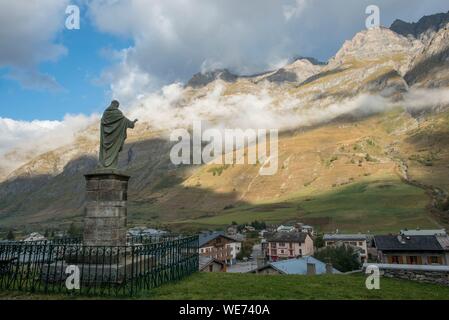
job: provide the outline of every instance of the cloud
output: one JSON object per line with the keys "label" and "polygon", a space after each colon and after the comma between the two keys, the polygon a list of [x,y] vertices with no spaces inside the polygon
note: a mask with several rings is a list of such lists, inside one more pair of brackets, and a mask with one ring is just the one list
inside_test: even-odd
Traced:
{"label": "cloud", "polygon": [[154,130],[172,130],[180,128],[190,128],[194,121],[203,121],[206,127],[221,129],[229,128],[252,129],[272,129],[285,130],[322,124],[344,115],[350,115],[362,117],[400,107],[410,111],[429,109],[438,106],[449,106],[449,89],[412,89],[404,95],[404,100],[397,102],[379,95],[363,94],[336,102],[323,105],[323,101],[319,101],[315,104],[305,104],[298,98],[285,93],[280,96],[270,94],[268,90],[262,88],[253,94],[246,94],[224,95],[225,87],[219,81],[215,87],[204,96],[185,103],[183,99],[184,89],[180,83],[166,86],[158,93],[154,93],[140,100],[125,111],[131,119],[137,118],[150,124]]}
{"label": "cloud", "polygon": [[60,44],[56,43],[55,39],[59,31],[64,27],[65,9],[70,0],[18,0],[14,1],[0,1],[0,67],[6,67],[10,69],[9,77],[18,81],[27,88],[54,88],[58,86],[52,77],[44,74],[39,74],[37,67],[41,62],[50,61],[55,61],[67,52],[66,48]]}
{"label": "cloud", "polygon": [[[68,144],[74,141],[75,137],[82,132],[85,128],[99,119],[99,116],[95,114],[89,116],[81,115],[66,115],[63,120],[59,121],[40,120],[28,121],[22,121],[5,118],[0,118],[0,161],[2,170],[11,171],[19,167],[32,157]],[[12,156],[7,154],[13,151],[16,153]]]}
{"label": "cloud", "polygon": [[149,74],[144,71],[136,64],[131,60],[127,58],[131,51],[134,51],[133,47],[110,53],[115,63],[104,70],[99,78],[96,82],[103,84],[108,84],[110,87],[112,99],[116,99],[125,103],[142,97],[148,93],[157,90],[161,84]]}
{"label": "cloud", "polygon": [[43,90],[56,91],[60,91],[64,89],[56,80],[53,76],[46,74],[41,73],[34,69],[25,70],[21,69],[13,69],[3,77],[14,80],[19,82],[23,87],[27,89]]}
{"label": "cloud", "polygon": [[294,17],[298,17],[302,13],[306,6],[308,2],[307,0],[296,0],[294,5],[285,5],[283,6],[283,10],[284,16],[287,21]]}
{"label": "cloud", "polygon": [[[340,101],[323,105],[323,101],[319,101],[315,104],[306,104],[300,99],[285,93],[276,96],[263,86],[253,93],[229,95],[225,94],[225,84],[218,82],[206,95],[190,100],[185,100],[185,89],[181,83],[176,83],[163,87],[160,91],[147,94],[122,110],[129,119],[139,118],[139,123],[146,123],[150,126],[147,130],[164,132],[167,139],[172,130],[182,128],[189,129],[195,121],[202,121],[203,129],[214,128],[222,131],[226,129],[277,129],[281,131],[326,123],[344,115],[367,116],[400,107],[410,111],[422,110],[449,105],[449,89],[412,89],[404,95],[403,101],[392,101],[380,95],[363,94]],[[33,156],[72,143],[77,135],[84,132],[85,128],[99,120],[100,116],[95,114],[90,116],[80,115],[68,115],[61,121],[22,121],[0,118],[0,154],[1,166],[0,171],[4,170],[11,171],[28,160],[31,152]],[[16,151],[16,156],[12,158],[7,156],[10,151]],[[99,139],[95,135],[91,139]]]}

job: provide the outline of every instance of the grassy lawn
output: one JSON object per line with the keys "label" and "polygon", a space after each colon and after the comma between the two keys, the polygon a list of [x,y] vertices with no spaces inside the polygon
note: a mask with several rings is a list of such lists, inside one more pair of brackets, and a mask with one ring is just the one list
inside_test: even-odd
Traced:
{"label": "grassy lawn", "polygon": [[249,223],[255,220],[271,223],[282,223],[299,220],[311,224],[322,231],[332,231],[337,228],[343,232],[372,232],[381,233],[396,232],[404,228],[432,228],[437,226],[426,211],[426,206],[430,200],[422,189],[403,183],[399,178],[387,177],[390,179],[378,179],[368,178],[362,182],[334,188],[329,191],[322,192],[316,191],[309,194],[303,194],[290,198],[278,203],[250,205],[235,208],[224,212],[217,216],[197,219],[191,219],[173,223],[174,228],[177,224],[194,225],[201,229],[212,229],[222,227],[230,224],[234,221],[240,224]]}
{"label": "grassy lawn", "polygon": [[[165,285],[149,292],[143,292],[132,299],[148,299],[163,300],[178,299],[201,300],[216,300],[220,299],[235,300],[250,300],[254,299],[271,300],[283,299],[306,300],[323,300],[327,299],[350,300],[384,299],[388,300],[407,299],[449,299],[449,287],[429,284],[425,284],[409,281],[385,278],[381,278],[380,285],[380,290],[367,290],[365,286],[365,277],[361,275],[332,275],[310,276],[284,276],[241,274],[197,273],[179,282]],[[71,299],[67,296],[30,294],[4,292],[0,292],[0,299]]]}

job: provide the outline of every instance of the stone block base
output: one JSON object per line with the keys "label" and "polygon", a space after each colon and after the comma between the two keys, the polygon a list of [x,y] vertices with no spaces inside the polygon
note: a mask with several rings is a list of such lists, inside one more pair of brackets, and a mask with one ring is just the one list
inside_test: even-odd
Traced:
{"label": "stone block base", "polygon": [[86,196],[85,209],[84,232],[84,244],[92,246],[126,246],[127,204],[127,192],[129,176],[113,171],[109,171],[101,170],[85,175],[86,181]]}

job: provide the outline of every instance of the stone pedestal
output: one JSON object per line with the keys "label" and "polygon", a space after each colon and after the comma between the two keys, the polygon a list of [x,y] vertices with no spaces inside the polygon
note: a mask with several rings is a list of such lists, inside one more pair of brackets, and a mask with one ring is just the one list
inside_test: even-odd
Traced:
{"label": "stone pedestal", "polygon": [[99,170],[85,175],[86,181],[86,198],[85,209],[84,232],[84,244],[91,246],[122,246],[126,245],[127,202],[127,193],[129,176],[117,171],[101,171]]}

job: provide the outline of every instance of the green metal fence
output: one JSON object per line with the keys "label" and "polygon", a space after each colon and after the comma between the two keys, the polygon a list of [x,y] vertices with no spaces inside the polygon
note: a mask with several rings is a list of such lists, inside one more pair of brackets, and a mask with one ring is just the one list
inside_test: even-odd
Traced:
{"label": "green metal fence", "polygon": [[198,236],[181,237],[171,236],[154,238],[134,238],[125,246],[85,246],[80,241],[38,242],[9,242],[0,244],[0,290],[6,290],[42,293],[61,293],[85,295],[103,295],[130,296],[172,281],[178,280],[197,271],[198,267]]}

